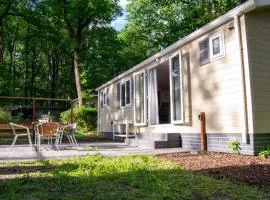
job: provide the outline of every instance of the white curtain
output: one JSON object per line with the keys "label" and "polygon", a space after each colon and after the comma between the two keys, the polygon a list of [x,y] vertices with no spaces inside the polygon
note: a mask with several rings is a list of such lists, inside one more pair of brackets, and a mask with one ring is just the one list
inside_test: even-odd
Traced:
{"label": "white curtain", "polygon": [[158,96],[157,75],[156,68],[153,68],[148,71],[148,108],[149,120],[149,124],[152,125],[159,124],[158,104]]}

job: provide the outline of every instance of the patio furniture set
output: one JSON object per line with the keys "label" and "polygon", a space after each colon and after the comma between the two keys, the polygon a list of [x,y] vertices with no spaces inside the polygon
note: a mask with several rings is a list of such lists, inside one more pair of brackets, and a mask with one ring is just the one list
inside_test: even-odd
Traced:
{"label": "patio furniture set", "polygon": [[[48,145],[51,145],[56,148],[57,152],[59,150],[59,146],[61,146],[63,137],[66,137],[71,145],[76,148],[78,149],[78,144],[75,137],[76,128],[77,124],[75,123],[67,125],[62,125],[58,123],[52,122],[43,122],[41,123],[33,123],[33,135],[30,131],[30,128],[26,126],[18,125],[19,124],[10,123],[14,136],[14,139],[11,146],[10,151],[11,151],[16,142],[18,137],[28,137],[30,148],[35,150],[40,151],[41,147],[41,142],[43,139],[48,141]],[[35,137],[34,138],[34,149],[33,146],[31,136]]]}

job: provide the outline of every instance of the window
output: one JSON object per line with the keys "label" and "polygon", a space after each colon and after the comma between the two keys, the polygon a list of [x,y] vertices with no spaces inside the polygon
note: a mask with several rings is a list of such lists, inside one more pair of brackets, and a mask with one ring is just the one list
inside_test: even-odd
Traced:
{"label": "window", "polygon": [[130,81],[129,79],[126,83],[126,105],[129,105],[131,100],[131,91],[130,87],[131,87]]}
{"label": "window", "polygon": [[109,99],[108,92],[108,88],[101,90],[100,95],[100,99],[101,107],[105,107],[103,106],[109,105]]}
{"label": "window", "polygon": [[130,105],[131,101],[131,80],[128,80],[126,81],[122,83],[121,82],[120,89],[120,103],[121,107],[124,107]]}
{"label": "window", "polygon": [[200,55],[199,61],[201,66],[214,61],[218,59],[225,57],[224,42],[223,32],[219,32],[202,41],[199,43]]}
{"label": "window", "polygon": [[213,61],[221,58],[225,56],[224,45],[224,39],[223,34],[224,33],[220,32],[216,34],[211,36],[210,38],[209,36],[210,54],[210,61]]}
{"label": "window", "polygon": [[120,83],[117,83],[117,108],[118,110],[121,106],[120,105]]}
{"label": "window", "polygon": [[209,40],[208,38],[199,43],[200,51],[200,65],[204,65],[210,62],[209,51]]}
{"label": "window", "polygon": [[125,87],[126,89],[125,83],[123,84],[121,84],[121,107],[124,107],[126,104],[126,91]]}
{"label": "window", "polygon": [[100,95],[100,105],[102,109],[103,107],[103,90],[101,90]]}

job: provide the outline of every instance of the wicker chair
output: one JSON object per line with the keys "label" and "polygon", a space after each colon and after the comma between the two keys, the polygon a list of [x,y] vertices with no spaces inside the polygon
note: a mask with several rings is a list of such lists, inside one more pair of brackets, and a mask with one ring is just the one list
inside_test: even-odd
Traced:
{"label": "wicker chair", "polygon": [[[53,144],[53,138],[57,138],[55,139],[57,140],[59,128],[59,124],[58,123],[50,122],[46,122],[44,123],[40,123],[34,126],[35,136],[35,145],[38,151],[40,151],[41,141],[43,139],[47,139],[48,141],[48,146],[50,143]],[[58,151],[58,143],[55,143],[56,148]]]}

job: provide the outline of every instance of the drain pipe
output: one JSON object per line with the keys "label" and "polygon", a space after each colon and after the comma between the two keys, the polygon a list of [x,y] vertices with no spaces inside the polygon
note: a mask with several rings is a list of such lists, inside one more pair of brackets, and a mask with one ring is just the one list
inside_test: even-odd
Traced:
{"label": "drain pipe", "polygon": [[243,45],[241,31],[240,21],[240,17],[242,13],[238,13],[238,14],[234,16],[234,20],[235,24],[237,37],[238,41],[238,45],[240,60],[241,74],[242,96],[242,138],[242,142],[246,144],[248,143],[248,120],[247,103],[246,86],[245,69],[244,60],[243,49]]}

